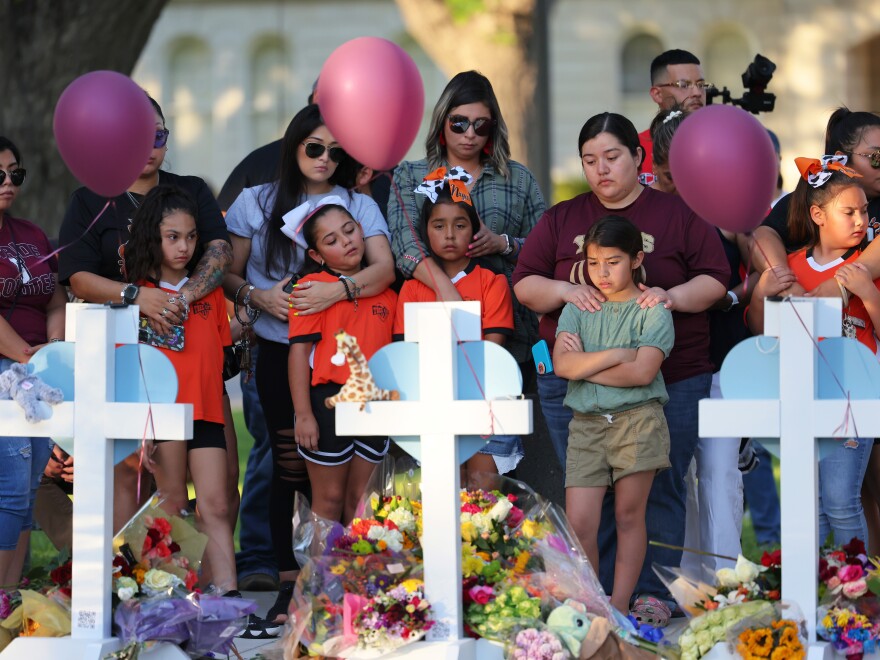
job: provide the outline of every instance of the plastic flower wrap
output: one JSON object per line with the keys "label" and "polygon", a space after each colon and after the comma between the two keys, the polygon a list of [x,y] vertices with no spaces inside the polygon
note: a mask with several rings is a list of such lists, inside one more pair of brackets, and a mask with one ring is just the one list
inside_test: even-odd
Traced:
{"label": "plastic flower wrap", "polygon": [[752,601],[737,604],[721,609],[713,610],[691,619],[687,627],[682,632],[678,640],[681,651],[681,660],[696,660],[709,652],[714,645],[727,640],[729,631],[740,622],[749,618],[753,621],[764,622],[764,616],[768,622],[776,618],[776,612],[772,604],[767,601]]}
{"label": "plastic flower wrap", "polygon": [[240,598],[230,598],[219,596],[208,596],[193,594],[186,599],[194,607],[195,615],[185,621],[189,639],[186,649],[189,654],[195,657],[211,654],[226,655],[230,653],[235,637],[243,632],[247,627],[248,615],[256,611],[258,605],[253,601]]}
{"label": "plastic flower wrap", "polygon": [[385,592],[379,592],[367,601],[354,620],[353,629],[358,637],[358,647],[388,652],[421,638],[432,627],[433,622],[430,618],[430,605],[424,595],[424,586],[421,580],[409,579]]}
{"label": "plastic flower wrap", "polygon": [[818,613],[817,637],[830,642],[838,655],[861,658],[861,655],[875,653],[878,649],[878,639],[880,639],[880,626],[868,617],[855,611],[852,607],[841,608],[837,607],[821,607]]}
{"label": "plastic flower wrap", "polygon": [[207,536],[199,532],[189,523],[180,517],[166,514],[160,507],[162,500],[155,495],[139,511],[114,537],[113,544],[115,555],[114,562],[114,578],[125,577],[132,578],[141,586],[146,573],[151,569],[159,569],[166,573],[176,576],[188,591],[194,589],[198,581],[198,571],[207,541]]}
{"label": "plastic flower wrap", "polygon": [[181,645],[190,637],[185,623],[197,615],[195,607],[184,598],[156,598],[152,599],[130,599],[117,605],[114,614],[114,630],[123,643],[123,648],[110,656],[119,660],[135,660],[148,642],[163,641]]}
{"label": "plastic flower wrap", "polygon": [[758,660],[762,658],[801,660],[805,655],[805,650],[799,635],[799,627],[796,621],[785,619],[772,621],[768,626],[747,629],[741,632],[738,637],[737,651],[744,660]]}
{"label": "plastic flower wrap", "polygon": [[522,586],[504,584],[493,587],[472,587],[468,593],[471,597],[465,609],[464,618],[469,630],[484,638],[500,641],[508,641],[512,628],[522,625],[542,621],[541,598],[531,596]]}
{"label": "plastic flower wrap", "polygon": [[71,631],[71,621],[68,601],[59,602],[56,598],[49,597],[32,590],[19,591],[20,603],[1,624],[4,629],[21,636],[48,637],[59,637],[69,635]]}

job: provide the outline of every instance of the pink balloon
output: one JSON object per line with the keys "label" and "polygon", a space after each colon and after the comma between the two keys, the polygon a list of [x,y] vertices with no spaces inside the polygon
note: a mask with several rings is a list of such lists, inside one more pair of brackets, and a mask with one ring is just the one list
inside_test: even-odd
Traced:
{"label": "pink balloon", "polygon": [[675,133],[670,146],[669,159],[670,170],[678,192],[687,204],[700,216],[713,225],[736,233],[749,232],[759,225],[766,216],[774,199],[778,172],[778,161],[775,150],[766,129],[750,113],[732,106],[712,105],[694,112],[682,123]]}
{"label": "pink balloon", "polygon": [[137,178],[149,160],[155,138],[156,115],[144,91],[127,76],[111,71],[95,71],[83,75],[70,83],[61,95],[55,108],[53,130],[60,154],[71,172],[87,187],[98,195],[109,198],[122,194]]}
{"label": "pink balloon", "polygon": [[333,51],[320,72],[316,98],[328,129],[348,153],[359,162],[376,170],[386,170],[394,167],[401,161],[412,144],[420,127],[424,108],[424,88],[417,66],[409,55],[397,45],[385,39],[372,37],[362,37],[347,42]]}

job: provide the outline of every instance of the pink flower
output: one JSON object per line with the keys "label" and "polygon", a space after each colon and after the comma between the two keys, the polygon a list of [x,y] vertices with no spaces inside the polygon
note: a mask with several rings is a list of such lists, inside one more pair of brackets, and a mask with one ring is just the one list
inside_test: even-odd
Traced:
{"label": "pink flower", "polygon": [[468,593],[471,599],[475,602],[481,605],[487,604],[494,596],[494,592],[491,587],[478,585],[471,588]]}
{"label": "pink flower", "polygon": [[510,528],[517,527],[521,523],[524,518],[523,512],[519,507],[514,506],[509,513],[505,522]]}
{"label": "pink flower", "polygon": [[482,508],[475,504],[469,503],[462,505],[461,512],[465,513],[469,513],[473,514],[482,512]]}
{"label": "pink flower", "polygon": [[826,585],[829,590],[833,590],[840,586],[841,582],[840,578],[836,576],[831,576],[826,583]]}
{"label": "pink flower", "polygon": [[843,585],[843,593],[847,598],[854,599],[858,598],[864,595],[868,590],[865,579],[859,579],[859,580],[848,582]]}
{"label": "pink flower", "polygon": [[844,583],[852,582],[861,579],[864,575],[864,570],[861,566],[849,564],[841,567],[837,574],[841,581]]}

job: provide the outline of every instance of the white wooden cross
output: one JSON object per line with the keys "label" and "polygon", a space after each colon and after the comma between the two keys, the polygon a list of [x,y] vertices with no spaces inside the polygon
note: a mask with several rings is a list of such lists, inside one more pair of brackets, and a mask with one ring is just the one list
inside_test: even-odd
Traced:
{"label": "white wooden cross", "polygon": [[[13,401],[0,401],[0,443],[3,436],[74,437],[76,468],[74,483],[72,570],[72,633],[70,637],[54,638],[19,637],[3,652],[3,660],[34,660],[38,658],[54,658],[99,660],[120,646],[119,640],[111,637],[112,547],[114,439],[142,439],[149,409],[157,438],[184,440],[192,437],[193,409],[191,404],[115,403],[115,344],[136,344],[138,308],[112,309],[103,305],[69,304],[67,308],[66,340],[75,342],[75,401],[66,401],[54,407],[52,418],[33,424],[26,422],[22,409]],[[164,657],[187,657],[178,649],[168,649]]]}
{"label": "white wooden cross", "polygon": [[[370,402],[363,412],[357,403],[339,404],[336,408],[337,431],[340,435],[421,436],[423,531],[422,542],[426,593],[438,624],[429,632],[428,641],[409,646],[400,654],[409,657],[477,658],[477,647],[474,640],[464,638],[461,593],[460,464],[457,435],[490,435],[494,418],[494,433],[527,434],[532,432],[532,403],[527,400],[501,400],[497,401],[457,400],[456,357],[457,341],[479,341],[481,337],[479,303],[462,303],[414,303],[406,305],[405,340],[419,343],[419,401]],[[479,658],[489,657],[480,649]]]}
{"label": "white wooden cross", "polygon": [[[765,300],[765,335],[779,337],[779,400],[701,400],[699,407],[699,437],[759,437],[780,438],[781,498],[782,597],[797,604],[805,614],[810,640],[809,656],[814,659],[831,653],[830,646],[816,642],[816,619],[818,588],[818,453],[816,440],[820,438],[848,438],[853,434],[843,429],[847,400],[816,399],[817,353],[810,337],[839,337],[841,333],[841,303],[839,299],[795,298],[781,301]],[[851,400],[850,405],[860,435],[867,438],[880,437],[880,400]]]}

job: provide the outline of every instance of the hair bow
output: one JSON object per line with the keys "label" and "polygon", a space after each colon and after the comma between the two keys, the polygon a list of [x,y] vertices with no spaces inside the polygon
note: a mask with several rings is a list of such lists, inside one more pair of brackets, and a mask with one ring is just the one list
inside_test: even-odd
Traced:
{"label": "hair bow", "polygon": [[307,201],[300,205],[289,211],[282,218],[283,224],[281,231],[298,245],[307,250],[308,246],[302,232],[302,228],[306,221],[321,207],[327,205],[338,205],[348,210],[348,205],[342,198],[337,195],[331,195],[315,201]]}
{"label": "hair bow", "polygon": [[670,121],[682,115],[684,113],[679,110],[673,110],[664,118],[662,123],[665,124]]}
{"label": "hair bow", "polygon": [[852,178],[861,178],[861,175],[851,168],[846,166],[848,156],[841,154],[835,155],[824,155],[821,159],[817,159],[800,157],[795,159],[795,163],[802,177],[814,188],[821,187],[832,175],[836,170]]}
{"label": "hair bow", "polygon": [[424,195],[430,199],[432,203],[436,203],[438,196],[444,185],[448,185],[451,197],[454,202],[464,202],[473,205],[466,186],[471,183],[473,178],[467,171],[457,166],[449,169],[440,167],[428,174],[413,192]]}

